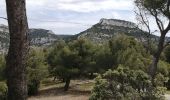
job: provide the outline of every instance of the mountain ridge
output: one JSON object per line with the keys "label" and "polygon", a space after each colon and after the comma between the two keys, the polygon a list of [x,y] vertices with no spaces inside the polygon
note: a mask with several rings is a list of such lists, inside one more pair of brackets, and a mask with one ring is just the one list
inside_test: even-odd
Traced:
{"label": "mountain ridge", "polygon": [[[124,34],[126,35],[135,37],[138,40],[142,41],[146,41],[147,36],[145,35],[148,33],[138,28],[136,24],[132,22],[118,19],[110,19],[102,18],[99,22],[95,24],[91,27],[75,35],[56,35],[53,31],[39,28],[33,28],[29,29],[29,37],[30,45],[33,46],[47,46],[52,44],[62,39],[68,41],[70,41],[81,38],[86,38],[91,41],[95,43],[102,43],[106,42],[116,35]],[[0,51],[5,48],[7,51],[7,47],[9,46],[9,34],[8,27],[4,25],[0,24]],[[158,38],[159,37],[155,35],[151,35],[151,39],[153,39],[157,40]]]}
{"label": "mountain ridge", "polygon": [[[55,42],[61,40],[59,39],[64,39],[68,37],[69,36],[71,35],[56,35],[53,31],[39,28],[32,28],[30,29],[29,30],[28,37],[30,44],[30,46],[48,46]],[[0,53],[4,53],[7,52],[9,46],[10,38],[8,27],[8,26],[1,24],[0,25]]]}
{"label": "mountain ridge", "polygon": [[[99,23],[98,23],[94,25],[90,28],[76,35],[77,38],[86,38],[96,43],[101,43],[105,42],[109,40],[116,35],[122,34],[122,33],[129,36],[132,36],[141,41],[146,41],[146,34],[148,34],[148,33],[138,28],[136,24],[132,22],[128,21],[121,20],[117,19],[106,19],[104,18],[100,20]],[[157,40],[158,38],[159,37],[155,35],[151,35],[151,38]]]}

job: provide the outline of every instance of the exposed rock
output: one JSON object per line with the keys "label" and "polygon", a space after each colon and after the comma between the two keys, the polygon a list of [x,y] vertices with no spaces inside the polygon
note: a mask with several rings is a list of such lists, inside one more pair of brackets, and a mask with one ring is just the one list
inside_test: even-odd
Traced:
{"label": "exposed rock", "polygon": [[[114,19],[101,19],[100,22],[94,25],[90,28],[84,31],[79,34],[77,34],[77,38],[86,38],[96,43],[101,43],[105,42],[109,40],[116,35],[125,34],[129,36],[134,36],[137,40],[146,41],[146,35],[147,33],[139,29],[136,24],[131,22],[122,20]],[[153,39],[157,38],[157,36],[153,35],[151,35],[152,40]]]}
{"label": "exposed rock", "polygon": [[135,28],[138,26],[134,23],[127,21],[115,19],[106,19],[102,18],[99,23],[101,25],[106,26],[104,25],[108,26],[104,28],[106,29],[110,29],[109,25],[110,26],[118,26],[122,27]]}
{"label": "exposed rock", "polygon": [[[66,36],[68,35],[57,35],[53,32],[51,30],[39,29],[30,29],[29,32],[28,36],[29,38],[30,46],[46,46],[50,45],[56,41],[61,40],[59,39],[64,39],[70,36],[71,35]],[[7,26],[2,24],[0,24],[0,53],[6,53],[8,49],[10,40],[9,31]]]}

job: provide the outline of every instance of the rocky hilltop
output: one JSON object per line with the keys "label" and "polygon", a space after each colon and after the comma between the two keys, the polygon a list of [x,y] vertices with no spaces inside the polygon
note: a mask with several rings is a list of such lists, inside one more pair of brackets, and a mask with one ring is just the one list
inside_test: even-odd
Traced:
{"label": "rocky hilltop", "polygon": [[49,45],[58,39],[59,39],[57,35],[50,30],[40,29],[30,29],[29,31],[29,35],[30,45],[40,46],[44,46]]}
{"label": "rocky hilltop", "polygon": [[[133,36],[137,39],[143,41],[147,40],[146,39],[146,35],[147,33],[139,29],[136,24],[131,22],[122,20],[114,19],[101,19],[98,23],[94,25],[90,28],[78,34],[77,33],[77,38],[86,38],[92,41],[97,43],[101,43],[105,42],[109,40],[116,35],[125,34],[129,36]],[[155,35],[150,36],[154,39],[157,38]]]}
{"label": "rocky hilltop", "polygon": [[6,52],[9,45],[10,40],[9,36],[9,32],[8,27],[2,24],[0,24],[0,53],[2,53]]}
{"label": "rocky hilltop", "polygon": [[106,19],[102,18],[99,23],[100,25],[107,26],[117,26],[124,27],[135,28],[138,26],[136,24],[131,22],[122,20],[114,19]]}
{"label": "rocky hilltop", "polygon": [[[60,40],[61,39],[65,39],[69,37],[69,35],[57,35],[53,32],[50,30],[43,29],[39,29],[31,28],[33,29],[29,29],[29,34],[28,34],[30,45],[31,46],[46,46],[50,45],[56,41]],[[7,51],[9,46],[10,39],[8,27],[6,25],[0,24],[0,53],[3,53]]]}
{"label": "rocky hilltop", "polygon": [[[135,38],[138,40],[143,41],[141,42],[146,41],[147,35],[146,35],[147,33],[139,29],[136,24],[131,22],[122,20],[114,19],[106,19],[102,18],[98,23],[94,25],[90,28],[80,33],[73,36],[74,35],[57,35],[53,32],[51,30],[41,29],[36,29],[34,28],[29,30],[29,37],[30,45],[33,46],[46,46],[50,45],[55,42],[61,39],[68,41],[71,41],[80,38],[86,38],[89,40],[90,40],[95,43],[102,43],[106,42],[116,35],[126,34],[125,35],[136,37]],[[10,42],[8,27],[6,26],[1,24],[0,27],[0,52],[4,52],[7,51],[9,44],[9,40]],[[157,40],[158,38],[157,36],[153,35],[151,35],[151,39]],[[168,39],[170,38],[165,38]]]}
{"label": "rocky hilltop", "polygon": [[[29,29],[29,33],[28,35],[30,42],[31,45],[48,45],[48,43],[50,43],[56,40],[57,38],[58,40],[58,36],[50,30],[43,29],[39,29],[31,28],[33,29]],[[7,44],[8,46],[9,42],[9,37],[10,39],[9,35],[9,31],[7,26],[2,24],[0,24],[0,39],[1,37],[0,42],[1,42],[0,44],[2,44],[2,42]]]}

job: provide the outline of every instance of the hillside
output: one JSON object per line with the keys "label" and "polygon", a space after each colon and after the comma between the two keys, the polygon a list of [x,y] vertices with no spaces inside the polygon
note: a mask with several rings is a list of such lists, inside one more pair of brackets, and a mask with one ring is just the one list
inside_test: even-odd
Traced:
{"label": "hillside", "polygon": [[[76,35],[77,38],[87,38],[92,41],[98,43],[106,42],[107,41],[116,35],[125,34],[129,36],[133,36],[139,40],[144,41],[146,40],[146,35],[147,33],[139,29],[136,24],[128,21],[113,19],[101,19],[100,22],[94,25],[90,28]],[[153,35],[151,35],[152,40],[153,39],[157,39],[157,36]]]}
{"label": "hillside", "polygon": [[[28,34],[30,45],[31,46],[47,46],[52,44],[52,43],[61,39],[66,39],[71,35],[57,35],[53,32],[51,30],[41,29],[37,29],[33,28],[29,30],[29,34]],[[9,46],[10,39],[8,27],[5,25],[1,24],[0,27],[0,51],[1,53],[6,52]]]}
{"label": "hillside", "polygon": [[0,27],[0,51],[1,53],[6,52],[9,45],[9,41],[10,41],[9,37],[9,33],[8,28],[7,26],[1,24]]}
{"label": "hillside", "polygon": [[[78,34],[74,35],[56,35],[55,33],[50,30],[42,29],[37,29],[33,28],[29,30],[29,37],[30,45],[33,46],[46,46],[50,45],[55,42],[61,39],[63,39],[67,41],[71,41],[75,39],[82,38],[86,38],[94,42],[95,43],[102,43],[106,42],[116,35],[126,34],[126,35],[135,37],[138,40],[144,42],[142,41],[146,41],[147,35],[146,35],[147,33],[139,29],[136,24],[131,22],[122,20],[114,19],[104,19],[104,18],[100,20],[100,22],[94,25],[90,28]],[[7,49],[9,45],[9,34],[8,27],[4,25],[0,25],[0,52],[4,52],[8,50]],[[152,40],[158,40],[158,37],[154,35],[151,35]],[[167,40],[169,39],[168,37]]]}
{"label": "hillside", "polygon": [[29,31],[29,35],[30,45],[41,46],[50,45],[50,44],[58,39],[59,39],[57,35],[55,35],[52,31],[43,29],[30,29]]}

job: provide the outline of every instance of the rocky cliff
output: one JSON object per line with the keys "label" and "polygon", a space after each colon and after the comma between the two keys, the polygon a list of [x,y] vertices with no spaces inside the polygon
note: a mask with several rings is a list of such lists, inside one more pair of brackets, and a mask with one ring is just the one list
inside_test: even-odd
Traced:
{"label": "rocky cliff", "polygon": [[127,21],[115,19],[106,19],[102,18],[99,23],[100,25],[107,26],[118,26],[122,27],[135,28],[138,26],[134,23]]}
{"label": "rocky cliff", "polygon": [[[61,39],[65,39],[64,38],[68,36],[63,37],[65,36],[61,35],[62,36],[54,34],[51,30],[39,29],[29,29],[29,34],[28,34],[30,45],[31,46],[46,46],[50,45],[56,41]],[[8,27],[6,25],[0,24],[0,53],[4,53],[7,52],[9,45],[10,39]]]}
{"label": "rocky cliff", "polygon": [[[143,41],[145,41],[147,37],[146,36],[147,33],[139,29],[136,24],[131,22],[122,20],[114,19],[101,19],[100,22],[94,25],[90,28],[78,34],[77,33],[77,38],[86,38],[96,43],[101,43],[105,42],[109,40],[116,35],[125,34],[129,36],[133,36],[137,39]],[[155,35],[151,35],[151,38],[156,39],[154,38],[158,38]]]}

